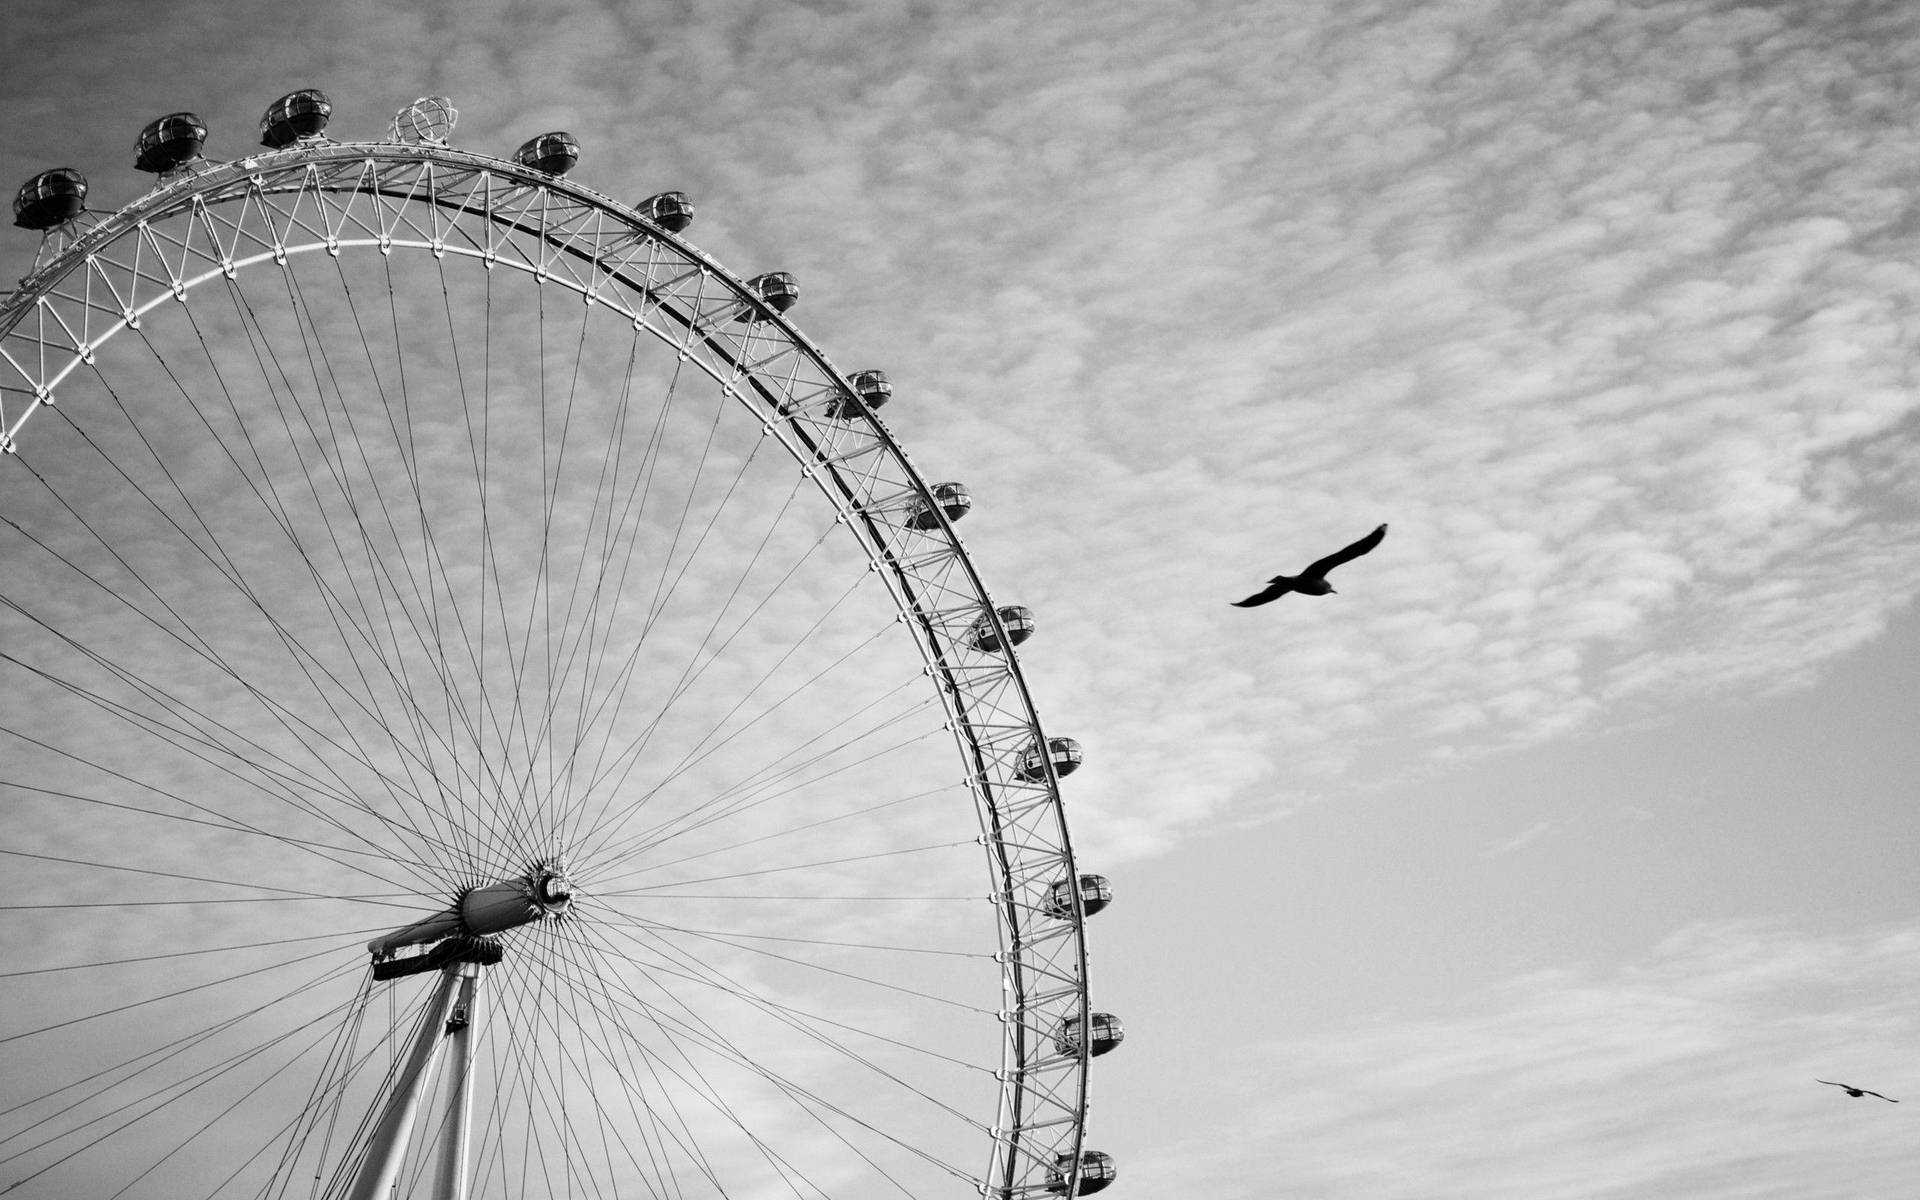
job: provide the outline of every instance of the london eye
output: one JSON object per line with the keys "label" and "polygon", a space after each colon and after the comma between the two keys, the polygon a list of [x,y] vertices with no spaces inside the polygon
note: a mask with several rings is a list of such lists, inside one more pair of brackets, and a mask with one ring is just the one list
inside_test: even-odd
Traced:
{"label": "london eye", "polygon": [[257,149],[216,161],[194,113],[152,121],[134,147],[153,189],[112,212],[93,212],[80,169],[43,170],[18,190],[14,223],[43,239],[33,270],[0,305],[0,786],[0,884],[0,1188],[25,1196],[1007,1197],[1091,1194],[1115,1180],[1114,1160],[1087,1141],[1088,1077],[1124,1032],[1089,996],[1085,931],[1112,891],[1074,858],[1061,796],[1082,748],[1041,728],[1015,649],[1037,630],[1035,613],[990,596],[955,530],[976,499],[961,481],[919,473],[877,411],[912,382],[835,364],[792,321],[801,281],[779,269],[739,275],[688,241],[695,202],[676,190],[621,201],[575,182],[576,139],[547,132],[504,158],[455,146],[453,105],[435,97],[408,106],[372,141],[335,140],[328,97],[304,89],[267,108]]}

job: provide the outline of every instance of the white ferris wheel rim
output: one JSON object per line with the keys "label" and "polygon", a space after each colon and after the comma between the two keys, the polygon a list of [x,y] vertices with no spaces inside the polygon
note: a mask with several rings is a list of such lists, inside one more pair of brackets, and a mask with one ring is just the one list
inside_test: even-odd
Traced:
{"label": "white ferris wheel rim", "polygon": [[[1008,1196],[1074,1188],[1084,1129],[1089,1044],[1053,1046],[1065,1021],[1088,1023],[1083,898],[1051,755],[1030,752],[1046,744],[1012,646],[1011,611],[995,608],[934,494],[877,415],[829,416],[846,378],[785,317],[764,305],[751,284],[623,204],[517,163],[434,144],[307,142],[233,163],[196,165],[95,225],[36,271],[0,308],[0,446],[16,453],[33,434],[27,419],[61,399],[68,379],[154,310],[184,302],[198,288],[313,254],[473,258],[529,285],[554,285],[621,318],[675,351],[760,419],[765,434],[791,456],[862,547],[915,640],[965,760],[995,887],[991,897],[1003,1002],[998,1111],[986,1119],[990,1160],[974,1177],[981,1193]],[[665,285],[652,269],[667,261],[685,269]],[[927,513],[923,527],[902,533],[903,514]],[[307,200],[313,212],[273,224]]]}

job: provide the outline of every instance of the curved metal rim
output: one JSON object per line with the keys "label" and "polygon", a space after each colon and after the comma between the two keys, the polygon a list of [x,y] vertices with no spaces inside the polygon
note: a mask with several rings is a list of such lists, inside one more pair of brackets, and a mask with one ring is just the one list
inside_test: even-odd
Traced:
{"label": "curved metal rim", "polygon": [[[10,368],[26,387],[0,387],[0,450],[15,451],[19,432],[40,404],[51,404],[64,377],[140,316],[208,280],[294,254],[373,247],[476,257],[560,284],[633,319],[665,343],[703,348],[713,359],[694,361],[760,419],[821,489],[878,568],[928,665],[966,763],[998,889],[995,896],[1003,978],[1012,1006],[1004,1012],[1001,1107],[983,1193],[1008,1197],[1053,1190],[1057,1156],[1077,1165],[1083,1148],[1089,1044],[1064,1060],[1038,1067],[1028,1056],[1046,1054],[1058,1014],[1089,1018],[1082,896],[1073,886],[1071,920],[1051,920],[1022,898],[1036,888],[1035,857],[1023,839],[1042,829],[1053,839],[1038,857],[1046,866],[1038,887],[1078,877],[1053,764],[1044,754],[1045,780],[1016,780],[1008,765],[1026,745],[1046,740],[1003,622],[948,516],[887,426],[868,409],[858,417],[873,445],[857,451],[838,449],[828,420],[794,410],[791,385],[740,359],[724,328],[605,247],[663,246],[724,288],[730,308],[750,308],[824,378],[843,388],[845,377],[786,317],[764,306],[742,278],[630,207],[568,180],[501,159],[430,143],[346,143],[314,141],[224,164],[194,164],[100,221],[34,272],[0,306],[0,377]],[[272,244],[238,257],[222,249],[209,217],[219,205],[306,193],[347,198],[343,218],[356,197],[367,196],[370,213],[424,205],[434,237],[393,237],[391,227],[355,220],[356,236],[340,237],[347,220],[296,243],[277,234]],[[111,287],[111,251],[132,239],[134,260],[117,315],[89,294],[95,278]],[[153,226],[184,214],[209,222],[206,245],[156,239]],[[918,502],[936,521],[908,556],[902,529],[885,518]],[[850,461],[883,455],[904,485],[878,496]],[[979,619],[987,622],[1003,648],[984,669],[962,640]],[[478,217],[486,242],[449,240],[462,217]],[[498,253],[518,238],[543,246],[539,259]],[[614,227],[585,238],[577,226],[583,214]],[[26,409],[7,421],[7,391],[30,397]],[[87,276],[81,294],[60,291],[76,271]],[[35,311],[42,313],[38,337],[19,332]],[[683,342],[646,318],[674,321]],[[1040,953],[1062,937],[1070,943],[1064,954]]]}

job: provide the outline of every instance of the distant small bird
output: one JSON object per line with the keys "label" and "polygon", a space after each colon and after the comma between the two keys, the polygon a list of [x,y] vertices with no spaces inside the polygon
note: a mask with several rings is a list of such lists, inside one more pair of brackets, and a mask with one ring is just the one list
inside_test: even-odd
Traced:
{"label": "distant small bird", "polygon": [[1873,1096],[1894,1103],[1899,1103],[1898,1100],[1867,1089],[1859,1088],[1848,1084],[1816,1079],[1816,1082],[1842,1088],[1850,1097],[1859,1098],[1866,1096]]}
{"label": "distant small bird", "polygon": [[1335,567],[1368,553],[1380,544],[1389,526],[1383,523],[1368,535],[1337,552],[1314,562],[1298,576],[1275,576],[1262,591],[1232,604],[1239,607],[1252,607],[1267,603],[1289,592],[1298,592],[1311,595],[1326,595],[1335,591],[1324,577]]}

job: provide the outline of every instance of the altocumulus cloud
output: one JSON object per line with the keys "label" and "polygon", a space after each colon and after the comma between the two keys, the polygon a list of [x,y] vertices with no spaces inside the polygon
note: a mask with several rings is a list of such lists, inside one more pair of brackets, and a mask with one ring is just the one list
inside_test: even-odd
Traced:
{"label": "altocumulus cloud", "polygon": [[[1663,4],[1508,7],[1460,4],[1252,7],[1205,18],[1115,5],[1029,28],[1002,62],[979,63],[977,136],[949,145],[954,179],[985,163],[1017,225],[1007,233],[961,219],[920,245],[921,264],[961,290],[906,360],[948,406],[922,422],[966,459],[984,505],[974,529],[999,585],[1052,620],[1032,654],[1055,725],[1096,730],[1114,779],[1165,780],[1149,800],[1082,785],[1128,845],[1213,811],[1254,784],[1271,796],[1310,795],[1386,746],[1391,760],[1472,754],[1661,711],[1702,694],[1792,686],[1877,634],[1920,585],[1920,547],[1913,535],[1912,223],[1904,184],[1920,161],[1900,122],[1917,18],[1886,10]],[[1340,599],[1237,614],[1225,599],[1386,519],[1395,530],[1382,552],[1348,570]],[[1098,67],[1069,51],[1105,33],[1116,51]],[[1018,269],[983,251],[994,241],[1019,248]]]}
{"label": "altocumulus cloud", "polygon": [[[283,23],[261,19],[233,28],[239,62],[218,96],[190,95],[102,64],[195,61],[196,22],[115,22],[30,2],[15,27],[22,123],[0,137],[9,161],[40,168],[35,124],[82,127],[100,146],[71,145],[77,162],[120,162],[134,113],[200,105],[239,131],[279,89],[317,83],[336,93],[342,137],[376,136],[385,110],[432,90],[452,94],[464,113],[456,143],[502,151],[542,128],[569,127],[588,147],[579,178],[628,199],[684,186],[702,207],[693,238],[739,270],[795,269],[807,298],[797,316],[848,369],[884,366],[900,389],[891,417],[927,474],[971,484],[979,506],[964,529],[1001,601],[1032,604],[1043,625],[1027,659],[1051,729],[1085,741],[1094,766],[1074,783],[1102,856],[1151,851],[1171,832],[1232,808],[1271,810],[1391,771],[1659,714],[1699,696],[1793,686],[1875,636],[1920,587],[1911,342],[1919,251],[1908,197],[1920,160],[1905,120],[1920,52],[1920,14],[1889,5],[1592,2],[1514,7],[1473,0],[1174,4],[1100,0],[1068,7],[557,4],[345,8],[341,43],[309,51],[291,76]],[[1338,597],[1240,613],[1225,601],[1386,519],[1394,530],[1383,550],[1346,570]],[[140,184],[102,172],[103,199]]]}

